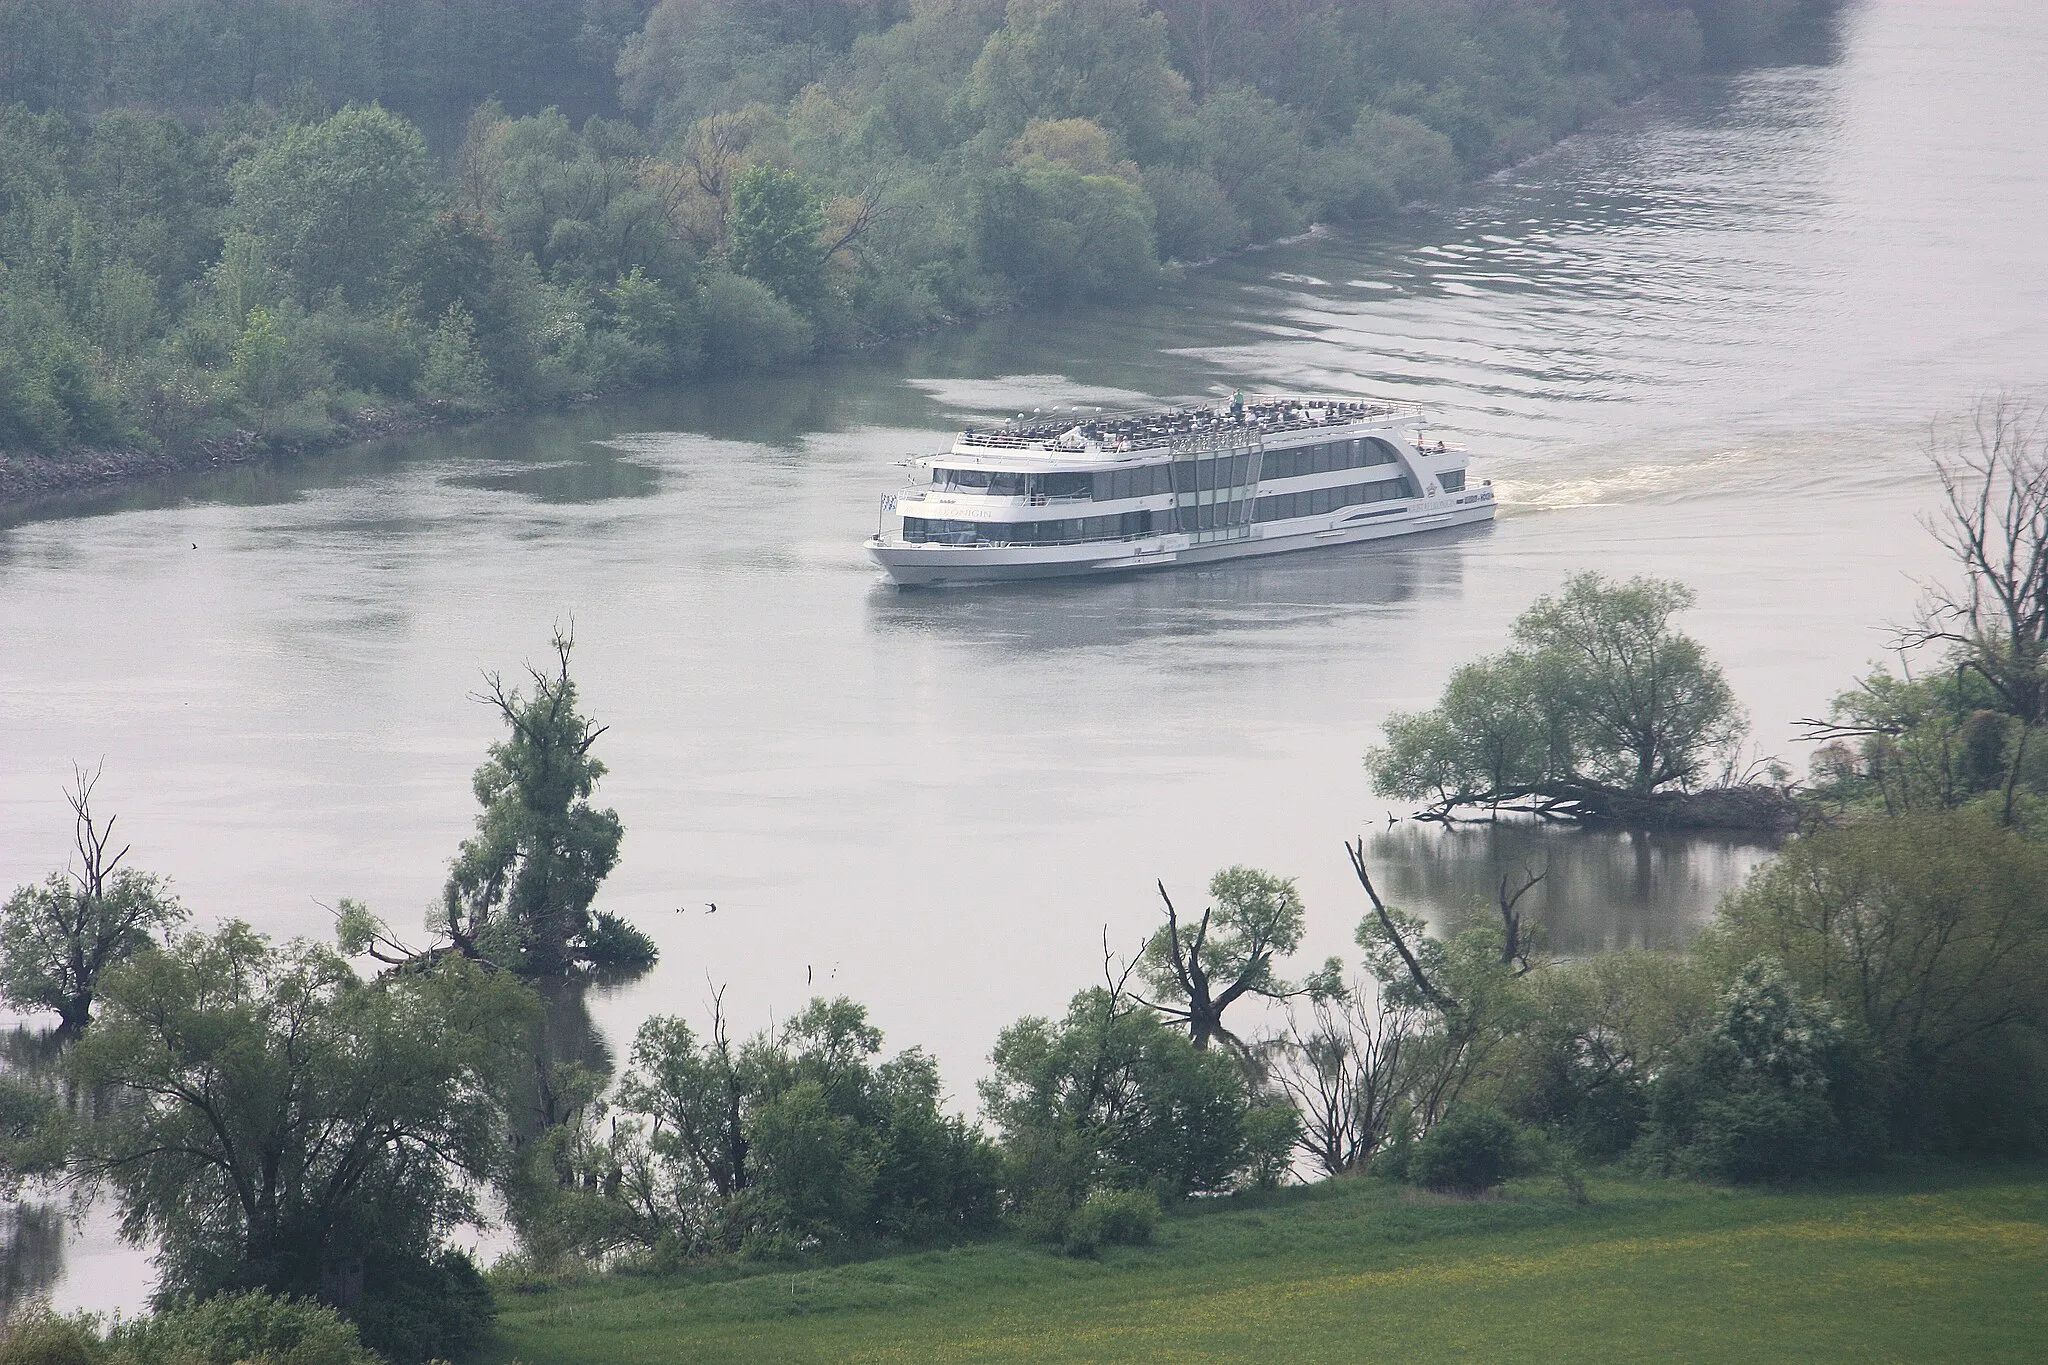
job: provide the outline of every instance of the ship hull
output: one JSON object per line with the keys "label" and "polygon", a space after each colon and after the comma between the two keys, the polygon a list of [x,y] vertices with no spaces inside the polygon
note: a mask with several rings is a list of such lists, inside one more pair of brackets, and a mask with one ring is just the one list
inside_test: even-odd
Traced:
{"label": "ship hull", "polygon": [[955,586],[1130,573],[1382,541],[1425,532],[1488,523],[1494,519],[1495,503],[1489,492],[1447,502],[1432,501],[1394,514],[1371,513],[1297,528],[1268,524],[1249,528],[1251,534],[1237,538],[1197,542],[1189,536],[1169,534],[1135,540],[1043,546],[955,546],[899,543],[878,537],[867,541],[868,553],[896,585],[907,587]]}

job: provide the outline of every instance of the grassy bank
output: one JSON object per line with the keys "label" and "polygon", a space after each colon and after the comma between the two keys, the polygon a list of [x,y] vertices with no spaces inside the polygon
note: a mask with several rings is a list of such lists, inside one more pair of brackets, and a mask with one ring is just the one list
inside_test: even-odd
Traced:
{"label": "grassy bank", "polygon": [[1007,1242],[810,1271],[727,1279],[613,1277],[545,1293],[504,1295],[499,1359],[534,1365],[592,1361],[1141,1359],[1430,1360],[2033,1360],[2048,1327],[2048,1170],[2011,1169],[1876,1180],[1788,1194],[1716,1190],[1673,1182],[1593,1181],[1590,1206],[1574,1206],[1549,1182],[1532,1182],[1496,1203],[1434,1199],[1364,1180],[1301,1190],[1255,1205],[1223,1201],[1166,1221],[1155,1245],[1077,1261]]}

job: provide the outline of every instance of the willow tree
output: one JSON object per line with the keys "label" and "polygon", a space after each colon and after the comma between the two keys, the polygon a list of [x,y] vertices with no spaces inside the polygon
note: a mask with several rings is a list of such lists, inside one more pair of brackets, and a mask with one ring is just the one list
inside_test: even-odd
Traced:
{"label": "willow tree", "polygon": [[1514,622],[1510,649],[1457,670],[1435,709],[1390,715],[1385,726],[1387,743],[1367,754],[1376,787],[1389,796],[1429,801],[1428,817],[1447,818],[1459,808],[1518,805],[1554,816],[1639,818],[1669,811],[1669,796],[1697,790],[1728,769],[1748,725],[1722,673],[1697,640],[1673,628],[1672,618],[1696,601],[1691,590],[1678,582],[1640,577],[1619,584],[1587,572],[1568,579],[1562,594],[1540,598]]}

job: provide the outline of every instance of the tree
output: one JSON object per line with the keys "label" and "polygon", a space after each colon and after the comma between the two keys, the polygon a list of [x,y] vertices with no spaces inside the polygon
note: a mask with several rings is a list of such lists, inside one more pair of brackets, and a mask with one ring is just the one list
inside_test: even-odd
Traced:
{"label": "tree", "polygon": [[606,767],[590,753],[605,729],[581,716],[568,666],[574,638],[558,632],[553,640],[557,666],[552,673],[528,666],[532,695],[508,689],[498,674],[488,674],[482,700],[496,709],[511,734],[490,747],[488,761],[475,773],[474,790],[480,806],[476,835],[459,847],[437,916],[438,925],[459,949],[532,977],[564,975],[578,968],[600,973],[645,971],[656,957],[652,941],[621,919],[589,909],[599,887],[616,863],[623,830],[615,811],[593,809],[589,799]]}
{"label": "tree", "polygon": [[[1185,1035],[1112,981],[1108,987],[1080,992],[1059,1021],[1027,1016],[1001,1033],[991,1057],[992,1071],[980,1086],[985,1111],[1001,1133],[1009,1172],[1006,1183],[1010,1199],[1030,1224],[1048,1235],[1063,1235],[1066,1216],[1095,1190],[1155,1188],[1172,1197],[1230,1189],[1259,1163],[1247,1124],[1254,1102],[1239,1067],[1219,1052],[1196,1050]],[[1290,1128],[1279,1145],[1283,1152],[1294,1137]]]}
{"label": "tree", "polygon": [[1905,1143],[1969,1147],[2025,1145],[2016,1137],[2040,1122],[2043,1075],[2037,1044],[2048,1023],[2048,854],[1982,812],[1924,812],[1873,824],[1831,829],[1796,841],[1726,902],[1700,949],[1731,974],[1750,959],[1769,957],[1802,995],[1824,1004],[1868,1042],[1885,1073],[1894,1132]]}
{"label": "tree", "polygon": [[1159,888],[1168,921],[1147,941],[1140,967],[1148,986],[1168,1003],[1152,1006],[1188,1027],[1192,1044],[1199,1050],[1219,1041],[1243,1061],[1250,1062],[1250,1049],[1222,1023],[1225,1010],[1247,994],[1277,1001],[1305,994],[1321,998],[1337,992],[1340,964],[1333,958],[1307,983],[1295,986],[1274,972],[1274,959],[1294,952],[1304,932],[1304,906],[1293,881],[1240,865],[1216,872],[1208,888],[1215,901],[1192,927],[1183,925],[1162,881]]}
{"label": "tree", "polygon": [[1300,1116],[1299,1149],[1330,1177],[1360,1172],[1387,1140],[1415,1082],[1418,1057],[1426,1045],[1422,1035],[1426,1015],[1419,1007],[1402,1005],[1361,983],[1337,995],[1313,1000],[1310,1023],[1291,1019],[1288,1045],[1282,1049],[1272,1074]]}
{"label": "tree", "polygon": [[[1586,572],[1569,579],[1562,594],[1540,598],[1513,624],[1514,648],[1457,671],[1435,710],[1389,716],[1386,744],[1367,755],[1376,786],[1389,795],[1431,801],[1428,817],[1443,819],[1459,808],[1520,803],[1545,815],[1574,818],[1609,817],[1640,824],[1689,819],[1708,824],[1783,821],[1789,804],[1769,789],[1733,784],[1733,754],[1748,725],[1723,676],[1697,641],[1672,629],[1671,617],[1694,601],[1691,591],[1676,582],[1641,578],[1618,584]],[[1755,800],[1687,804],[1679,798],[1712,778],[1719,763],[1724,789]]]}
{"label": "tree", "polygon": [[617,1108],[623,1118],[607,1151],[612,1165],[602,1178],[632,1210],[632,1236],[643,1243],[693,1250],[785,1247],[888,1238],[919,1243],[985,1228],[996,1210],[995,1152],[978,1130],[943,1111],[936,1065],[917,1048],[877,1063],[883,1037],[855,1001],[816,999],[780,1030],[733,1047],[716,998],[710,1035],[703,1043],[682,1019],[658,1016],[643,1023],[633,1048],[633,1068],[618,1089]]}
{"label": "tree", "polygon": [[410,122],[377,106],[351,105],[324,121],[288,124],[231,172],[234,219],[256,238],[271,261],[288,271],[308,304],[337,289],[352,304],[376,303],[412,239],[428,220],[430,164],[424,140]]}
{"label": "tree", "polygon": [[[1981,400],[1969,415],[1935,426],[1926,451],[1943,491],[1943,505],[1927,526],[1961,569],[1961,582],[1932,585],[1915,623],[1897,633],[1898,671],[1881,668],[1833,701],[1827,719],[1804,719],[1805,737],[1823,744],[1811,763],[1817,786],[1843,803],[1873,800],[1889,812],[1989,803],[2004,825],[2026,824],[2029,804],[2046,784],[2037,733],[2048,720],[2048,410],[2030,401],[2003,396]],[[1931,646],[1942,666],[1915,676],[1914,655]]]}
{"label": "tree", "polygon": [[[107,975],[103,1016],[73,1051],[73,1076],[82,1085],[113,1088],[120,1096],[85,1133],[75,1172],[86,1184],[112,1186],[128,1239],[160,1244],[163,1300],[249,1288],[320,1298],[348,1312],[382,1350],[447,1355],[471,1345],[488,1297],[466,1259],[443,1254],[446,1231],[477,1216],[476,1190],[502,1168],[506,1118],[501,1095],[533,1002],[514,981],[454,955],[364,982],[334,950],[299,939],[281,947],[232,920],[211,935],[188,934],[164,951],[139,956]],[[450,1324],[440,1340],[427,1328]]]}
{"label": "tree", "polygon": [[1142,160],[1149,160],[1162,149],[1168,125],[1187,103],[1187,83],[1169,64],[1166,16],[1148,12],[1138,0],[1010,0],[1002,27],[988,39],[967,84],[971,103],[1008,135],[1035,119],[1090,118],[1123,137]]}
{"label": "tree", "polygon": [[2048,719],[2048,408],[2003,396],[1980,401],[1973,413],[1932,438],[1929,453],[1944,493],[1944,508],[1933,532],[1963,570],[1962,586],[1934,588],[1917,639],[1947,645],[1955,668],[1981,679],[2002,712],[2016,722],[2000,813],[2003,823],[2014,823],[2017,787],[2036,732]]}
{"label": "tree", "polygon": [[1009,280],[1022,294],[1043,300],[1122,297],[1157,276],[1153,207],[1142,189],[1118,175],[1083,175],[1063,166],[1041,163],[1000,170],[987,175],[974,191],[972,228],[975,253],[986,269]]}
{"label": "tree", "polygon": [[1877,1143],[1867,1119],[1855,1052],[1828,1006],[1804,999],[1774,964],[1761,959],[1744,967],[1723,992],[1712,1017],[1680,1045],[1651,1088],[1650,1126],[1643,1142],[1652,1158],[1680,1173],[1737,1181],[1780,1180],[1856,1166],[1873,1155]]}
{"label": "tree", "polygon": [[17,1010],[51,1010],[59,1015],[59,1036],[76,1037],[87,1028],[103,974],[152,945],[154,935],[170,931],[187,918],[187,912],[159,876],[120,866],[129,851],[126,846],[110,852],[116,816],[101,825],[91,812],[91,797],[100,773],[79,772],[66,798],[74,815],[77,868],[52,875],[41,885],[19,888],[0,910],[0,998]]}
{"label": "tree", "polygon": [[738,172],[732,179],[730,212],[727,216],[730,261],[737,272],[761,282],[782,298],[800,307],[815,306],[822,287],[822,268],[828,252],[819,242],[826,223],[820,199],[793,173],[770,165],[754,165]]}

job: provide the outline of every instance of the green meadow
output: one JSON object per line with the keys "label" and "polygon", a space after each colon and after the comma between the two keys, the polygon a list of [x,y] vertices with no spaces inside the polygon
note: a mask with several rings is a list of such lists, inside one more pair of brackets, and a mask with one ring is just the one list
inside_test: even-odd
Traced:
{"label": "green meadow", "polygon": [[1717,1189],[1677,1182],[1592,1180],[1582,1206],[1549,1181],[1523,1182],[1495,1200],[1454,1200],[1358,1179],[1271,1195],[1199,1202],[1163,1222],[1154,1244],[1077,1260],[1009,1240],[814,1269],[713,1277],[609,1275],[554,1289],[501,1292],[501,1339],[492,1359],[538,1365],[574,1362],[1120,1360],[1422,1361],[1458,1359],[1608,1361],[2039,1361],[2048,1338],[2048,1171],[2035,1167],[1935,1171],[1784,1192]]}

